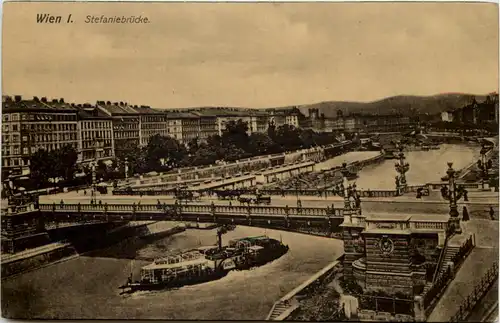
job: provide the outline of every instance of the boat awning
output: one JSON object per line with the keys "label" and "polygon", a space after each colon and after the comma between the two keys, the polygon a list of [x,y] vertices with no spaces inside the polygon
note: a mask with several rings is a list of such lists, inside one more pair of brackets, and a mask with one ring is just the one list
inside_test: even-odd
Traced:
{"label": "boat awning", "polygon": [[157,264],[153,263],[149,265],[142,267],[143,270],[148,270],[167,269],[180,268],[190,266],[194,266],[202,264],[208,264],[209,260],[208,261],[205,257],[201,257],[201,258],[194,259],[192,260],[175,263]]}
{"label": "boat awning", "polygon": [[261,247],[263,246],[258,246],[254,245],[256,246],[252,246],[248,248],[249,250],[254,251],[258,251],[265,248]]}

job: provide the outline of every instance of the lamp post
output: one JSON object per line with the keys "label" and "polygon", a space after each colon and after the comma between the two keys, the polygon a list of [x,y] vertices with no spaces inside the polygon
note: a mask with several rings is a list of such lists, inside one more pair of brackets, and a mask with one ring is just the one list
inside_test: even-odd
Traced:
{"label": "lamp post", "polygon": [[447,174],[449,183],[447,190],[445,186],[441,189],[442,196],[449,201],[449,212],[450,218],[449,222],[452,230],[455,233],[459,234],[463,231],[461,231],[459,215],[457,204],[457,202],[462,196],[465,190],[461,189],[457,189],[455,179],[456,171],[452,167],[453,163],[448,161],[447,166],[448,164]]}
{"label": "lamp post", "polygon": [[125,179],[128,179],[128,159],[126,156],[125,161],[124,165],[125,163],[124,169],[125,175]]}
{"label": "lamp post", "polygon": [[91,200],[94,204],[96,201],[96,168],[97,164],[96,161],[92,161],[91,164],[92,182],[91,196]]}
{"label": "lamp post", "polygon": [[[350,173],[345,162],[342,165],[341,172],[343,179],[343,181],[341,185],[342,192],[344,199],[344,210],[348,210],[350,211],[358,207],[359,201],[360,203],[359,197],[356,190],[356,186],[355,184],[351,186],[348,181],[348,178],[347,178]],[[350,198],[353,197],[355,202],[356,202],[356,206],[354,207],[352,206]]]}
{"label": "lamp post", "polygon": [[397,163],[395,164],[395,168],[399,176],[396,176],[396,187],[397,193],[398,195],[402,195],[407,186],[406,175],[405,175],[409,170],[409,165],[405,160],[405,156],[403,150],[403,146],[399,145],[398,144],[399,152],[397,155],[398,159],[399,159]]}
{"label": "lamp post", "polygon": [[296,192],[297,206],[299,208],[301,208],[301,202],[299,198],[299,191],[300,185],[300,181],[298,177],[296,177],[295,180],[295,188]]}
{"label": "lamp post", "polygon": [[485,187],[485,181],[487,181],[489,176],[488,171],[490,167],[491,169],[491,162],[486,160],[486,153],[490,150],[483,144],[481,149],[480,152],[481,158],[478,162],[478,168],[480,169],[481,173],[481,183],[483,190]]}
{"label": "lamp post", "polygon": [[3,189],[5,190],[7,198],[8,204],[8,205],[12,205],[14,201],[13,197],[14,195],[14,184],[12,180],[12,175],[11,171],[8,171],[8,174],[5,179]]}

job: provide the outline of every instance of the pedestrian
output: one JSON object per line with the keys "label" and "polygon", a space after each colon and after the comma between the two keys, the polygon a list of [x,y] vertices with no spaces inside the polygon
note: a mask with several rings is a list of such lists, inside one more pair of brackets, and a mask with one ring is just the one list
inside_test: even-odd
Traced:
{"label": "pedestrian", "polygon": [[491,220],[495,220],[495,212],[492,206],[490,206],[490,208],[489,212]]}
{"label": "pedestrian", "polygon": [[470,219],[467,208],[466,207],[465,205],[463,208],[463,215],[462,220],[465,222],[469,221]]}

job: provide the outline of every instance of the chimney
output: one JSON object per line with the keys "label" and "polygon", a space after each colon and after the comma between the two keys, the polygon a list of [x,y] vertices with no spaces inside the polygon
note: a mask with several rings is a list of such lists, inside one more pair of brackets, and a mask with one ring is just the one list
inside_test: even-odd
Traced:
{"label": "chimney", "polygon": [[38,102],[39,102],[39,98],[36,96],[34,96],[33,99],[33,101]]}
{"label": "chimney", "polygon": [[111,105],[111,102],[109,101],[108,100],[106,104],[108,105]]}
{"label": "chimney", "polygon": [[82,104],[77,104],[77,107],[81,108],[82,106]]}
{"label": "chimney", "polygon": [[120,101],[120,106],[124,106],[124,102],[122,101]]}
{"label": "chimney", "polygon": [[120,104],[118,102],[114,102],[114,105],[118,106]]}
{"label": "chimney", "polygon": [[71,107],[75,107],[75,104],[73,103],[71,103]]}
{"label": "chimney", "polygon": [[42,102],[47,103],[47,98],[46,97],[42,97],[41,100]]}
{"label": "chimney", "polygon": [[65,103],[64,99],[62,98],[60,98],[59,101],[59,103]]}
{"label": "chimney", "polygon": [[52,102],[53,103],[58,103],[58,100],[57,99],[53,99]]}
{"label": "chimney", "polygon": [[15,102],[21,102],[22,100],[22,96],[18,95],[15,95]]}
{"label": "chimney", "polygon": [[9,96],[3,96],[3,102],[12,102],[12,98]]}

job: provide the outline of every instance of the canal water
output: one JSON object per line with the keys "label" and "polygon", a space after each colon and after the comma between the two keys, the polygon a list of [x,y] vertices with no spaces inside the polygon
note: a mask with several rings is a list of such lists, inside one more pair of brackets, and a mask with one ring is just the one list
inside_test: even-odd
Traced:
{"label": "canal water", "polygon": [[[457,171],[467,166],[472,162],[476,161],[480,156],[480,147],[471,145],[442,144],[439,150],[419,151],[405,152],[406,160],[410,166],[409,170],[406,174],[407,181],[409,185],[417,185],[432,182],[439,182],[441,178],[446,175],[447,166],[447,162],[453,162],[453,168]],[[357,186],[362,189],[376,189],[387,190],[394,189],[395,185],[395,177],[397,174],[394,166],[397,160],[385,160],[384,162],[364,167],[359,173],[359,177],[356,181]]]}
{"label": "canal water", "polygon": [[[240,226],[223,236],[223,242],[239,237],[266,234],[282,241],[290,246],[290,251],[282,257],[264,266],[247,271],[233,272],[219,280],[193,286],[184,287],[174,290],[135,293],[131,295],[120,295],[119,286],[125,283],[132,270],[137,277],[140,267],[150,262],[141,259],[160,257],[174,252],[199,246],[215,244],[216,235],[214,230],[189,230],[171,237],[165,238],[135,250],[135,243],[123,243],[89,256],[84,256],[22,275],[2,282],[2,312],[4,317],[52,319],[171,319],[242,320],[264,320],[274,302],[339,256],[342,250],[342,241],[293,233]],[[131,261],[131,255],[137,259]]]}

